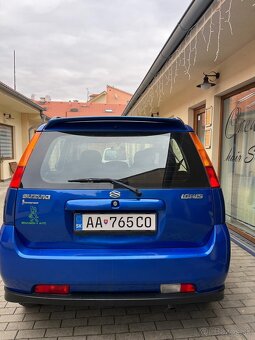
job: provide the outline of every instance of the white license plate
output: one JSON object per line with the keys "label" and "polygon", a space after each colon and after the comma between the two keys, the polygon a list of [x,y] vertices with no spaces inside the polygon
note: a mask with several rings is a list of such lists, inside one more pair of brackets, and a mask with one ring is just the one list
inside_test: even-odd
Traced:
{"label": "white license plate", "polygon": [[109,231],[113,232],[126,231],[156,231],[156,214],[76,214],[75,219],[75,230],[78,231]]}

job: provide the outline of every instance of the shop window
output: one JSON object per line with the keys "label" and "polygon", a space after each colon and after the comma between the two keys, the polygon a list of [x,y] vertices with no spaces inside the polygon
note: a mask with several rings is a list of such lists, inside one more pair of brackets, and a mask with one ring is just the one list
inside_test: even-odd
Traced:
{"label": "shop window", "polygon": [[196,108],[194,111],[194,129],[199,138],[204,145],[205,141],[205,106],[201,106],[203,107]]}
{"label": "shop window", "polygon": [[8,125],[0,124],[0,155],[1,159],[13,159],[13,127]]}
{"label": "shop window", "polygon": [[255,237],[255,86],[247,90],[223,99],[223,114],[222,137],[221,170],[221,183],[224,195],[226,207],[226,218],[228,222],[239,230],[249,234]]}

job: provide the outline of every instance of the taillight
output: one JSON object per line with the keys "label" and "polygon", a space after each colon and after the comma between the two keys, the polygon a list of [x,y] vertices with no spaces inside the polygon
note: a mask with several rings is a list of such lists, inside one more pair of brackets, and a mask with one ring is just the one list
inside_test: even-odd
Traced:
{"label": "taillight", "polygon": [[220,187],[220,184],[218,180],[217,176],[213,167],[214,166],[209,166],[205,167],[207,174],[210,184],[211,187],[215,188]]}
{"label": "taillight", "polygon": [[185,293],[195,292],[196,290],[196,288],[194,284],[186,283],[182,283],[180,288],[180,292]]}
{"label": "taillight", "polygon": [[205,168],[206,172],[210,185],[212,188],[216,188],[220,187],[220,184],[212,164],[210,159],[206,152],[206,151],[203,146],[203,145],[197,136],[194,132],[190,132],[192,133],[189,133],[200,156],[202,162]]}
{"label": "taillight", "polygon": [[35,293],[46,294],[69,294],[70,290],[70,286],[68,285],[63,285],[45,284],[40,284],[35,286],[34,291]]}
{"label": "taillight", "polygon": [[196,292],[196,287],[194,284],[188,283],[179,283],[177,284],[161,284],[160,286],[160,290],[162,294],[179,293],[192,293]]}
{"label": "taillight", "polygon": [[40,132],[36,132],[28,145],[20,160],[17,168],[14,174],[10,183],[10,188],[19,188],[20,186],[23,174],[28,161],[37,142],[39,138],[41,133]]}
{"label": "taillight", "polygon": [[11,188],[19,188],[21,181],[25,168],[26,167],[18,166],[13,176],[9,186]]}

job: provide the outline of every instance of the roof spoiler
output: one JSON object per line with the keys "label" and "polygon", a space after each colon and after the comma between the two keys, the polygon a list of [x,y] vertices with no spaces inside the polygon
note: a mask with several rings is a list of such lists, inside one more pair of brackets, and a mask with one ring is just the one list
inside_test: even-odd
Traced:
{"label": "roof spoiler", "polygon": [[73,127],[78,125],[84,128],[84,124],[89,123],[123,123],[127,124],[131,123],[140,122],[147,124],[154,124],[152,125],[158,124],[167,126],[176,129],[183,131],[193,131],[189,126],[184,124],[182,120],[178,118],[161,118],[141,117],[123,116],[118,117],[83,117],[61,118],[54,118],[49,120],[47,124],[41,126],[38,130],[39,131],[57,130],[58,129],[63,128],[67,129],[73,126]]}

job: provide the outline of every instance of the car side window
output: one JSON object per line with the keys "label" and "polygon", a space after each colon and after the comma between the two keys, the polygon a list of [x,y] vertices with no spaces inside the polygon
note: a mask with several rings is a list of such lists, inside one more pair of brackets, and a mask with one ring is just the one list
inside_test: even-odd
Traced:
{"label": "car side window", "polygon": [[175,156],[176,163],[180,165],[178,170],[188,172],[188,168],[187,161],[186,162],[185,157],[181,149],[176,141],[176,140],[171,138],[170,144],[171,142],[171,148],[173,152],[174,158]]}

